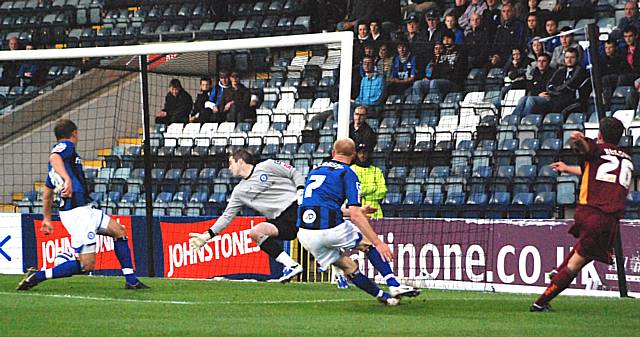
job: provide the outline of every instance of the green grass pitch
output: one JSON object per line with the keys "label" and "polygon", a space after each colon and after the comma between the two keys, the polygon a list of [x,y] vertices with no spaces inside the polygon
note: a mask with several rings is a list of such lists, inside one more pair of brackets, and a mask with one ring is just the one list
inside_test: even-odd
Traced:
{"label": "green grass pitch", "polygon": [[296,336],[573,336],[640,336],[640,300],[631,299],[572,297],[562,295],[553,302],[554,311],[549,313],[529,313],[528,308],[535,295],[504,294],[473,292],[426,290],[416,299],[403,299],[400,306],[387,308],[354,287],[344,290],[328,284],[285,284],[259,282],[226,282],[158,279],[143,279],[152,289],[140,291],[123,290],[123,278],[78,276],[66,279],[48,281],[25,293],[13,290],[21,277],[2,275],[0,282],[0,336]]}

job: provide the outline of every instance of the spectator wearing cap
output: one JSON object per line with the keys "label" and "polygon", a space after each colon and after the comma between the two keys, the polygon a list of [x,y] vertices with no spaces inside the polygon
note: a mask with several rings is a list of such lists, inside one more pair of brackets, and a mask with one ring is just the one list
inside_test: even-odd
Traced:
{"label": "spectator wearing cap", "polygon": [[360,183],[360,191],[362,199],[362,206],[368,205],[378,210],[369,216],[374,219],[382,218],[383,214],[380,203],[384,198],[387,192],[386,182],[383,173],[381,169],[373,165],[371,155],[372,149],[365,144],[358,144],[356,148],[356,157],[353,164],[352,163],[351,168],[356,174]]}
{"label": "spectator wearing cap", "polygon": [[524,23],[515,17],[515,13],[511,4],[507,3],[502,6],[501,11],[501,23],[498,27],[496,33],[493,45],[494,50],[501,55],[502,60],[506,60],[510,55],[512,48],[525,46],[525,27]]}
{"label": "spectator wearing cap", "polygon": [[582,48],[574,39],[573,32],[571,32],[572,28],[567,26],[566,26],[561,29],[560,38],[560,45],[555,48],[552,55],[551,66],[556,69],[563,65],[564,65],[564,53],[570,48],[575,48],[578,52],[578,63],[582,65],[583,56],[583,52]]}
{"label": "spectator wearing cap", "polygon": [[425,18],[427,25],[427,29],[425,33],[426,48],[425,51],[425,59],[428,60],[432,58],[433,48],[435,44],[442,41],[442,35],[445,30],[441,27],[439,15],[438,10],[432,9],[426,12]]}
{"label": "spectator wearing cap", "polygon": [[372,19],[384,15],[382,11],[383,5],[383,0],[352,0],[348,2],[349,7],[345,19],[337,24],[338,30],[354,30],[359,22],[368,22]]}
{"label": "spectator wearing cap", "polygon": [[455,16],[452,14],[448,14],[446,15],[445,16],[444,23],[445,29],[449,30],[450,31],[454,34],[454,43],[457,45],[462,45],[464,38],[464,34],[463,30],[458,27],[457,21]]}
{"label": "spectator wearing cap", "polygon": [[406,30],[403,35],[402,40],[406,42],[413,47],[415,47],[411,49],[417,49],[415,44],[424,43],[425,37],[424,33],[420,29],[419,19],[419,15],[415,13],[411,13],[408,17],[405,22],[406,22]]}
{"label": "spectator wearing cap", "polygon": [[556,13],[556,17],[560,20],[577,20],[585,18],[593,18],[595,13],[595,9],[598,2],[597,0],[558,0],[556,4],[552,10]]}
{"label": "spectator wearing cap", "polygon": [[483,21],[483,26],[487,30],[490,37],[494,37],[498,27],[500,24],[501,13],[498,5],[497,0],[485,0],[486,6],[487,4],[487,9],[482,13]]}
{"label": "spectator wearing cap", "polygon": [[387,79],[388,85],[388,92],[391,94],[403,94],[406,89],[410,87],[412,83],[416,80],[417,74],[416,57],[409,50],[407,43],[401,41],[397,46],[397,53],[394,57],[392,65],[392,69],[391,78]]}
{"label": "spectator wearing cap", "polygon": [[463,14],[459,17],[458,22],[459,26],[464,30],[465,34],[468,34],[471,30],[470,19],[473,13],[477,14],[482,15],[487,8],[487,6],[484,0],[471,0],[471,2],[468,6]]}
{"label": "spectator wearing cap", "polygon": [[480,68],[484,66],[488,58],[487,46],[491,43],[487,32],[482,25],[482,16],[478,13],[473,13],[470,18],[469,23],[470,30],[466,34],[462,48],[467,59],[467,63],[470,68]]}
{"label": "spectator wearing cap", "polygon": [[371,127],[366,123],[367,113],[367,108],[363,106],[357,106],[354,111],[353,123],[350,124],[349,131],[349,137],[353,140],[355,144],[363,144],[370,149],[374,149],[377,143],[377,135]]}
{"label": "spectator wearing cap", "polygon": [[558,35],[559,34],[557,22],[554,18],[548,18],[545,23],[545,32],[542,36],[546,39],[544,43],[546,51],[553,52],[556,47],[560,45],[560,39]]}
{"label": "spectator wearing cap", "polygon": [[623,32],[623,36],[625,44],[621,51],[621,54],[625,62],[623,64],[625,68],[619,78],[618,85],[622,86],[632,85],[632,84],[636,78],[640,77],[640,51],[638,48],[638,32],[634,25],[626,27]]}

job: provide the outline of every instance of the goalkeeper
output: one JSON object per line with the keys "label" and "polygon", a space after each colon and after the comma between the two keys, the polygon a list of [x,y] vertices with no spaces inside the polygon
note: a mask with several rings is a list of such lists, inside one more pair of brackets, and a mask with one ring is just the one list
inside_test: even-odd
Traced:
{"label": "goalkeeper", "polygon": [[297,220],[298,198],[301,197],[305,182],[304,177],[291,165],[272,160],[267,160],[257,164],[253,155],[245,149],[239,149],[229,156],[229,168],[233,176],[242,178],[241,182],[234,188],[227,206],[223,213],[212,227],[204,233],[190,233],[190,245],[195,251],[203,246],[212,238],[223,231],[244,206],[251,208],[255,210],[266,217],[266,221],[258,224],[251,229],[249,235],[260,247],[263,251],[280,263],[284,265],[283,274],[279,281],[285,283],[303,271],[302,266],[295,261],[285,252],[276,240],[292,240],[296,238],[298,230],[296,226]]}

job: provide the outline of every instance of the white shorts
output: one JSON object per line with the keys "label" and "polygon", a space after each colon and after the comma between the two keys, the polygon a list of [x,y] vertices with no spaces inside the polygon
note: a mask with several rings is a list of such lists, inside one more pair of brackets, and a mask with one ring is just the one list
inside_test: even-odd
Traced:
{"label": "white shorts", "polygon": [[359,244],[363,237],[358,228],[347,219],[345,222],[331,229],[319,230],[312,230],[300,228],[297,235],[299,241],[305,249],[307,249],[316,259],[322,270],[325,271],[340,258],[343,249],[354,249]]}
{"label": "white shorts", "polygon": [[59,214],[61,222],[70,235],[71,239],[71,245],[77,253],[87,253],[96,252],[95,247],[97,239],[95,235],[106,233],[107,227],[111,218],[101,210],[93,208],[90,206],[83,206],[66,211],[60,211]]}

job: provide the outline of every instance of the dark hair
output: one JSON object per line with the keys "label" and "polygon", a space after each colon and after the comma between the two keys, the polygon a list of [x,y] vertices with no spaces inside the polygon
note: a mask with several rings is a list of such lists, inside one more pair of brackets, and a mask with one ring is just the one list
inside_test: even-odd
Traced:
{"label": "dark hair", "polygon": [[71,137],[72,133],[78,129],[75,123],[68,119],[61,119],[56,121],[54,127],[54,132],[56,140],[67,139]]}
{"label": "dark hair", "polygon": [[551,55],[545,52],[544,52],[539,55],[537,55],[538,58],[541,57],[541,56],[546,58],[548,62],[549,61],[550,61],[552,57],[551,56]]}
{"label": "dark hair", "polygon": [[605,41],[605,45],[607,44],[612,45],[617,48],[617,43],[616,41],[612,39],[609,39]]}
{"label": "dark hair", "polygon": [[625,130],[625,128],[621,121],[616,118],[612,117],[606,117],[601,119],[599,123],[599,129],[603,139],[605,143],[617,145],[619,143],[622,136]]}
{"label": "dark hair", "polygon": [[638,32],[638,31],[636,27],[632,25],[628,25],[623,31],[623,34],[626,33],[630,32],[637,36]]}
{"label": "dark hair", "polygon": [[246,163],[251,165],[255,165],[256,161],[254,155],[246,149],[245,148],[241,148],[234,151],[231,155],[231,156],[235,161],[239,161],[241,159]]}
{"label": "dark hair", "polygon": [[445,36],[446,37],[452,39],[452,40],[455,39],[455,34],[450,30],[447,29],[443,31],[441,41],[444,41]]}
{"label": "dark hair", "polygon": [[579,55],[578,50],[576,48],[572,47],[568,48],[565,52],[565,54],[568,53],[572,53],[576,55],[577,56]]}
{"label": "dark hair", "polygon": [[171,80],[169,84],[170,87],[177,88],[181,90],[183,89],[183,88],[180,81],[176,78],[175,78]]}
{"label": "dark hair", "polygon": [[202,82],[202,81],[206,81],[206,82],[210,83],[212,82],[211,78],[207,77],[203,77],[199,80]]}

